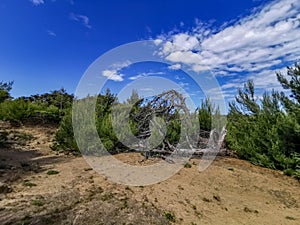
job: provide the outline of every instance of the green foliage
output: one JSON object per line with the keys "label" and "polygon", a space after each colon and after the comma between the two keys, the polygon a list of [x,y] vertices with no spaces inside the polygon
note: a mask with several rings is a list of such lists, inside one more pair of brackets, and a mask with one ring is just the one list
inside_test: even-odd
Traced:
{"label": "green foliage", "polygon": [[59,174],[59,171],[53,170],[49,170],[48,172],[47,170],[47,175],[55,175]]}
{"label": "green foliage", "polygon": [[61,121],[60,124],[59,128],[55,135],[55,142],[53,146],[52,147],[51,145],[52,149],[59,151],[65,151],[74,152],[78,151],[78,147],[76,142],[74,138],[74,135],[72,123],[72,118],[71,109],[70,109],[66,111],[65,115]]}
{"label": "green foliage", "polygon": [[290,90],[292,94],[289,96],[294,99],[295,99],[298,104],[300,104],[300,63],[295,63],[294,67],[287,67],[287,74],[285,75],[281,73],[280,72],[276,74],[277,76],[278,81],[282,84],[283,88]]}
{"label": "green foliage", "polygon": [[[27,122],[36,124],[53,123],[59,123],[66,110],[71,107],[73,99],[73,95],[67,94],[64,89],[58,91],[54,91],[40,95],[34,95],[30,97],[23,97],[13,100],[9,96],[8,92],[11,88],[12,83],[0,83],[0,120],[8,121],[17,124],[21,124]],[[5,91],[6,95],[3,94]]]}
{"label": "green foliage", "polygon": [[25,215],[27,216],[23,217],[19,224],[22,225],[30,225],[33,218],[29,215]]}
{"label": "green foliage", "polygon": [[199,118],[200,129],[204,131],[210,131],[212,127],[212,120],[213,106],[210,100],[208,98],[203,101],[202,100],[201,106],[198,110]]}
{"label": "green foliage", "polygon": [[32,181],[26,180],[23,181],[23,186],[26,186],[32,188],[30,187],[38,186],[36,184],[31,182]]}
{"label": "green foliage", "polygon": [[47,106],[44,104],[39,104],[26,101],[22,99],[17,99],[15,100],[8,100],[0,103],[0,120],[8,121],[13,123],[20,124],[25,122],[42,123],[57,123],[60,119],[59,113],[59,109],[53,105]]}
{"label": "green foliage", "polygon": [[127,101],[127,103],[134,105],[135,104],[141,99],[138,94],[137,90],[133,89],[132,92],[131,96],[130,97]]}
{"label": "green foliage", "polygon": [[32,200],[31,204],[35,206],[39,206],[39,207],[44,205],[45,203],[45,202],[39,199],[34,199],[36,200]]}
{"label": "green foliage", "polygon": [[193,166],[188,162],[187,161],[184,165],[184,168],[191,168]]}
{"label": "green foliage", "polygon": [[[79,118],[73,118],[77,122],[72,124],[72,109],[67,110],[61,122],[58,130],[55,135],[55,144],[51,147],[55,150],[60,150],[69,152],[78,153],[79,148],[74,137],[73,125],[80,132],[77,136],[77,141],[79,142],[80,146],[84,148],[85,153],[93,154],[99,152],[103,147],[111,153],[116,153],[121,145],[113,130],[112,123],[112,119],[111,110],[116,98],[108,89],[104,95],[100,95],[93,97],[88,97],[83,99],[77,100],[73,103],[75,104],[76,116]],[[95,121],[96,124],[89,124],[93,122],[81,118],[86,118],[95,114],[89,111],[90,108],[93,107],[94,102],[96,102],[95,108],[96,112]],[[93,127],[96,126],[96,131],[98,132],[98,136],[94,138],[93,131]],[[99,141],[94,139],[99,137],[103,146],[98,146]]]}
{"label": "green foliage", "polygon": [[[104,94],[93,97],[89,96],[83,99],[75,100],[73,109],[75,113],[73,117],[74,124],[72,124],[72,110],[66,111],[59,128],[55,136],[55,143],[52,149],[73,152],[78,152],[78,145],[88,154],[105,153],[101,151],[104,149],[113,154],[129,150],[141,142],[148,139],[145,143],[150,149],[159,148],[173,150],[173,147],[177,145],[181,137],[181,120],[182,114],[173,106],[169,106],[167,101],[154,113],[153,108],[158,106],[150,104],[151,100],[156,99],[151,97],[148,99],[139,98],[137,92],[133,91],[132,95],[125,103],[118,103],[116,98],[108,89]],[[210,131],[213,116],[221,117],[219,109],[215,110],[209,100],[205,100],[199,110],[201,112],[192,114],[193,119],[191,131],[189,133],[197,134],[200,125],[196,126],[198,122],[202,123],[205,130]],[[124,140],[128,141],[130,136],[133,141],[129,141],[129,145],[125,146],[122,142]],[[76,142],[74,137],[73,126],[76,130]],[[95,116],[95,120],[86,119]],[[190,137],[190,139],[196,140],[198,137]],[[95,138],[95,127],[98,135]],[[181,147],[188,147],[183,144]],[[95,109],[96,114],[91,109]],[[100,137],[101,143],[99,142]],[[210,114],[215,113],[215,115]]]}
{"label": "green foliage", "polygon": [[284,169],[284,174],[288,176],[293,176],[294,174],[294,170],[292,169],[286,169],[285,171]]}
{"label": "green foliage", "polygon": [[29,105],[23,100],[18,100],[12,101],[14,100],[7,100],[9,101],[5,101],[0,104],[0,120],[8,121],[13,122],[20,123],[23,119],[28,118],[29,114],[30,114],[29,109]]}
{"label": "green foliage", "polygon": [[176,222],[176,218],[174,214],[171,212],[165,212],[164,215],[167,220],[174,223]]}
{"label": "green foliage", "polygon": [[5,82],[0,82],[0,103],[6,100],[11,98],[10,94],[9,93],[12,88],[13,82],[3,83]]}
{"label": "green foliage", "polygon": [[74,96],[67,93],[65,89],[61,88],[62,89],[52,91],[48,93],[32,95],[29,97],[21,97],[20,99],[34,103],[39,104],[39,105],[42,104],[48,107],[50,106],[54,106],[60,110],[61,112],[65,109],[67,109],[71,107]]}
{"label": "green foliage", "polygon": [[257,165],[277,169],[284,170],[287,175],[296,176],[300,166],[299,154],[300,148],[299,144],[300,138],[299,111],[299,67],[296,63],[296,68],[288,68],[288,75],[293,77],[287,80],[282,74],[277,74],[279,80],[285,88],[291,89],[292,94],[291,96],[294,100],[280,93],[274,91],[270,94],[265,93],[260,101],[255,97],[253,81],[249,81],[245,84],[243,89],[238,89],[238,95],[235,102],[229,103],[230,111],[228,117],[228,121],[226,142],[230,149],[235,150],[241,158],[248,160]]}

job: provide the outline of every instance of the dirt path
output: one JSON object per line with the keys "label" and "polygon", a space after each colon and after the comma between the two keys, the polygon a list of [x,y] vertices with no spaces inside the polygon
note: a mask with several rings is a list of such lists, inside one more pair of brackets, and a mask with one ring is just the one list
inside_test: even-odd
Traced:
{"label": "dirt path", "polygon": [[[190,159],[191,168],[184,168],[172,178],[155,185],[140,187],[128,187],[111,182],[91,169],[81,157],[74,157],[54,154],[48,147],[53,134],[53,128],[23,128],[18,131],[32,134],[35,138],[20,149],[0,149],[1,171],[0,181],[10,184],[13,192],[0,195],[0,224],[167,224],[171,223],[180,224],[256,224],[300,224],[300,185],[298,181],[285,176],[280,172],[254,166],[247,162],[231,158],[222,158],[217,160],[205,171],[200,173],[197,167],[200,159]],[[116,156],[123,161],[135,164],[143,157],[135,152]]]}

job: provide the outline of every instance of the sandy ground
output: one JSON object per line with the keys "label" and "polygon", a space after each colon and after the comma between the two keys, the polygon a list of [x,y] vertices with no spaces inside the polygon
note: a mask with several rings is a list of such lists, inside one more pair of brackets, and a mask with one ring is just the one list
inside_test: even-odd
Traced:
{"label": "sandy ground", "polygon": [[[184,168],[171,178],[160,183],[148,186],[131,187],[113,183],[93,170],[82,157],[78,157],[55,154],[49,147],[55,131],[54,127],[45,127],[41,128],[33,127],[21,127],[10,132],[29,133],[34,137],[23,146],[13,145],[13,148],[0,149],[0,181],[10,185],[13,192],[0,195],[0,224],[173,224],[233,224],[265,224],[300,224],[300,183],[295,179],[285,176],[280,172],[254,166],[247,162],[232,158],[219,158],[204,172],[198,172],[199,159],[190,159],[191,168]],[[124,162],[141,166],[158,161],[158,159],[154,159],[147,162],[139,162],[144,158],[138,153],[117,154],[116,158]],[[57,171],[57,174],[49,174],[49,170]]]}

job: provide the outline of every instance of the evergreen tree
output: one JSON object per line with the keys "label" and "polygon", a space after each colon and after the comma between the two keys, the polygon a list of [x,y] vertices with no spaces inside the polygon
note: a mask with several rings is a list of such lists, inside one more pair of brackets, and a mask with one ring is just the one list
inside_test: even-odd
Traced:
{"label": "evergreen tree", "polygon": [[10,92],[12,88],[13,82],[9,82],[3,83],[5,82],[0,82],[0,103],[6,100],[11,98],[10,93],[8,92]]}

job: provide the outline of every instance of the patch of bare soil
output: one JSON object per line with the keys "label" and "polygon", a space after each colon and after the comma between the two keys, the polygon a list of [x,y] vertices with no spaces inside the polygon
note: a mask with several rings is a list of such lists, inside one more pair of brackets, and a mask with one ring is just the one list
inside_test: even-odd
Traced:
{"label": "patch of bare soil", "polygon": [[[205,172],[198,172],[198,166],[200,159],[190,159],[191,168],[184,168],[170,179],[151,186],[130,187],[113,183],[90,168],[83,158],[55,154],[49,147],[55,130],[51,127],[46,128],[28,127],[23,127],[16,130],[34,136],[21,147],[14,144],[14,148],[0,149],[0,181],[10,186],[11,192],[0,194],[0,224],[161,224],[221,224],[267,224],[300,224],[300,182],[285,176],[280,172],[258,167],[247,162],[232,158],[218,158]],[[142,161],[143,157],[138,153],[117,154],[118,159],[129,164],[144,165],[155,163],[158,159],[152,159],[147,162]]]}

